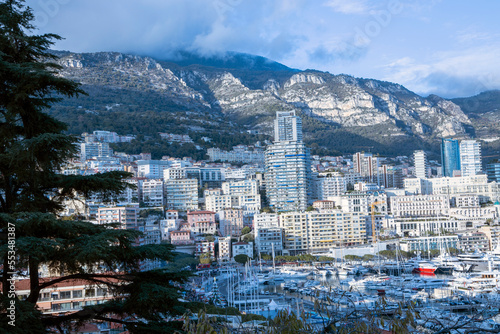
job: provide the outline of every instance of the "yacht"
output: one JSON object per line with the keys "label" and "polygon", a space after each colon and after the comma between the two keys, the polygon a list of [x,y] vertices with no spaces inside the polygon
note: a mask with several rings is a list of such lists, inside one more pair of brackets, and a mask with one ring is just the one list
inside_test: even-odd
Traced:
{"label": "yacht", "polygon": [[412,273],[428,274],[432,275],[436,273],[435,272],[437,268],[437,266],[430,261],[420,260],[416,260],[412,261],[413,269],[412,268]]}
{"label": "yacht", "polygon": [[488,265],[489,261],[492,261],[492,267],[497,269],[500,263],[500,259],[497,255],[483,253],[475,251],[477,252],[466,254],[459,254],[457,257],[461,262],[468,265],[472,265],[474,271],[483,271],[488,270]]}

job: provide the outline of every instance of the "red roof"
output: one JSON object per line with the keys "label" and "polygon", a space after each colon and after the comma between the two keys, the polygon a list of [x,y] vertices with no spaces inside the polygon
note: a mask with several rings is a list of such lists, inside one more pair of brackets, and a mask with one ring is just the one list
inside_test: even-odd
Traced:
{"label": "red roof", "polygon": [[215,212],[209,211],[190,211],[192,212],[188,212],[187,215],[205,214],[216,214]]}
{"label": "red roof", "polygon": [[[87,280],[81,279],[69,279],[54,284],[47,288],[55,288],[55,287],[59,288],[79,286],[92,284],[92,282]],[[17,291],[28,290],[30,289],[30,279],[23,279],[15,282],[16,289]],[[50,277],[46,278],[40,278],[39,282],[42,284],[58,278],[60,277]],[[121,280],[114,278],[99,278],[103,281],[108,281],[111,283],[115,283]]]}

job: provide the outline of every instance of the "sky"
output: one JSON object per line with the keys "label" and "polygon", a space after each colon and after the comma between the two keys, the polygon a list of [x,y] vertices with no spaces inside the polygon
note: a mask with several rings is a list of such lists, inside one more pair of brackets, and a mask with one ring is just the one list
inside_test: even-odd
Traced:
{"label": "sky", "polygon": [[57,33],[65,39],[54,44],[54,49],[81,52],[113,51],[151,56],[162,59],[173,57],[178,50],[185,50],[208,56],[222,54],[227,51],[241,52],[263,56],[293,68],[327,71],[333,74],[347,74],[357,77],[370,78],[398,83],[421,95],[436,94],[447,98],[471,96],[487,90],[500,89],[500,25],[498,21],[500,1],[493,0],[289,0],[27,0],[35,15],[36,33]]}

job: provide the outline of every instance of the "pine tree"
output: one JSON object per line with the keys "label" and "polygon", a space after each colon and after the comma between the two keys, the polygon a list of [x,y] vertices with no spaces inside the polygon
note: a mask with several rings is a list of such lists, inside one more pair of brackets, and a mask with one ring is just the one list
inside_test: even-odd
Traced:
{"label": "pine tree", "polygon": [[[126,186],[125,179],[131,176],[125,172],[111,172],[88,176],[68,176],[58,173],[62,165],[76,155],[76,138],[65,134],[66,125],[46,114],[49,107],[60,99],[84,94],[79,85],[58,75],[60,68],[49,48],[60,37],[53,34],[33,35],[33,13],[21,0],[0,1],[0,255],[3,265],[0,272],[2,285],[0,314],[4,312],[15,299],[15,327],[8,324],[9,318],[0,317],[0,332],[17,333],[45,333],[90,321],[110,321],[122,323],[133,333],[171,333],[168,318],[183,312],[176,284],[184,282],[187,275],[160,270],[140,272],[137,264],[148,259],[172,260],[173,247],[167,244],[140,246],[134,244],[140,233],[108,226],[96,225],[86,221],[62,220],[58,215],[66,199],[97,194],[105,200],[122,192]],[[82,310],[61,316],[43,314],[36,307],[41,290],[72,279],[81,279],[89,283],[100,283],[117,296],[112,302],[86,307]],[[22,300],[12,298],[9,289],[13,273],[22,276],[27,270],[29,275],[30,294]],[[38,268],[43,264],[64,274],[56,278],[41,281]],[[15,233],[15,247],[10,242]]]}

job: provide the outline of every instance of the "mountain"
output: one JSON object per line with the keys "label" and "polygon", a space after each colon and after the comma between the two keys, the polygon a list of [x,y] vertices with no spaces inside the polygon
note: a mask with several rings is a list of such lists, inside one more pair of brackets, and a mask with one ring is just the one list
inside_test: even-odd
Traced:
{"label": "mountain", "polygon": [[500,137],[500,90],[493,90],[491,91],[487,91],[471,97],[451,99],[451,101],[460,107],[468,116],[475,130],[475,135],[481,138],[496,137]]}
{"label": "mountain", "polygon": [[189,134],[198,145],[208,147],[217,145],[226,148],[239,141],[244,143],[271,138],[273,119],[277,110],[295,110],[302,117],[305,141],[318,153],[352,152],[366,150],[386,155],[409,154],[416,149],[424,149],[438,157],[438,139],[449,136],[466,138],[475,133],[471,112],[465,113],[459,101],[447,100],[434,95],[421,97],[398,84],[370,79],[355,78],[347,75],[338,75],[312,70],[299,71],[261,57],[235,53],[209,58],[185,53],[173,60],[158,60],[148,57],[110,52],[86,53],[56,52],[63,69],[61,73],[64,77],[81,82],[88,95],[77,99],[67,99],[56,105],[52,111],[59,119],[69,123],[69,131],[76,134],[97,129],[115,131],[122,134],[143,134],[150,137],[160,132]]}

